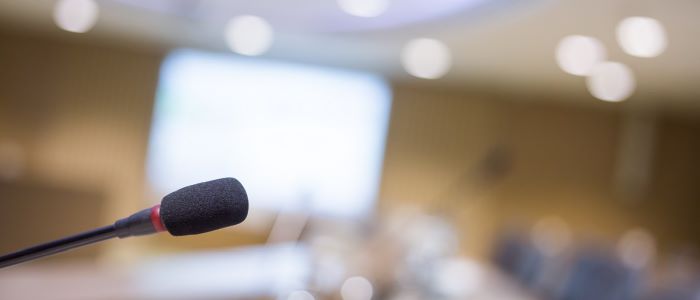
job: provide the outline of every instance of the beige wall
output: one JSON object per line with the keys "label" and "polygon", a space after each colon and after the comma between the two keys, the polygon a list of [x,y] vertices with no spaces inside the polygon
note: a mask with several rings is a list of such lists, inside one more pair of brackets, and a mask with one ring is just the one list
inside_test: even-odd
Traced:
{"label": "beige wall", "polygon": [[[613,243],[624,231],[638,227],[649,229],[660,241],[662,253],[689,245],[700,246],[699,222],[693,215],[700,207],[700,189],[697,184],[700,179],[700,122],[696,119],[682,118],[661,113],[651,113],[656,125],[653,149],[651,182],[642,196],[631,199],[618,191],[615,178],[622,123],[629,113],[617,108],[602,108],[558,104],[553,101],[523,101],[519,98],[429,91],[399,85],[396,90],[386,154],[381,196],[383,207],[389,209],[412,203],[428,208],[438,214],[450,216],[463,232],[463,245],[467,252],[479,256],[486,255],[496,233],[506,226],[521,226],[525,229],[544,217],[554,216],[563,219],[572,229],[577,240]],[[499,149],[509,157],[510,167],[502,176],[489,181],[483,166],[490,149]]]}
{"label": "beige wall", "polygon": [[[24,174],[19,180],[32,185],[59,186],[69,190],[92,191],[104,195],[100,212],[83,211],[87,214],[99,214],[99,218],[64,218],[63,223],[51,225],[71,229],[98,225],[85,223],[87,219],[104,224],[141,207],[144,199],[144,161],[152,107],[161,56],[157,54],[135,52],[125,49],[116,49],[99,46],[68,43],[58,40],[2,34],[0,38],[0,124],[0,141],[19,143],[24,151]],[[24,209],[43,205],[53,199],[36,199],[34,203],[24,203]],[[22,212],[22,208],[9,208],[6,201],[0,200],[4,209]],[[64,207],[65,210],[79,210],[85,207]]]}
{"label": "beige wall", "polygon": [[[648,197],[634,204],[623,201],[614,192],[613,174],[623,113],[617,109],[574,106],[511,96],[444,92],[401,84],[394,88],[394,98],[379,205],[384,211],[408,204],[422,205],[437,213],[450,216],[463,232],[465,249],[472,254],[485,255],[496,231],[505,224],[516,222],[528,224],[544,216],[557,215],[569,223],[580,236],[595,235],[612,239],[629,227],[644,226],[659,234],[664,245],[670,248],[687,240],[697,243],[700,229],[693,217],[698,210],[700,168],[700,127],[696,120],[657,115],[657,140],[653,166],[655,171]],[[39,185],[49,185],[100,195],[95,201],[104,201],[98,220],[82,221],[72,217],[54,226],[72,229],[98,222],[108,222],[142,207],[148,193],[144,176],[144,166],[150,120],[161,54],[37,37],[0,34],[0,140],[17,141],[26,152],[26,172],[18,181]],[[172,241],[164,237],[107,244],[104,248],[107,258],[127,257],[144,242],[159,248],[175,248],[194,244],[203,247],[216,247],[239,243],[256,243],[265,240],[260,236],[215,234],[206,239]],[[505,172],[489,175],[484,160],[493,149],[500,151],[501,165],[510,166]],[[38,199],[22,204],[13,204],[0,198],[0,210],[22,210],[49,200]]]}

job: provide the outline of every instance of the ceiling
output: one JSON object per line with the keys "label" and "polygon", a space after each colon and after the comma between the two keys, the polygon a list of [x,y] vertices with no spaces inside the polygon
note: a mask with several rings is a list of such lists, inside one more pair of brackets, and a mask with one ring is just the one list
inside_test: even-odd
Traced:
{"label": "ceiling", "polygon": [[[627,64],[633,71],[637,80],[637,91],[626,103],[652,103],[656,105],[700,106],[700,88],[696,82],[700,77],[700,17],[700,0],[469,0],[393,0],[387,13],[375,18],[358,18],[343,13],[334,0],[266,0],[244,1],[208,0],[100,0],[100,18],[95,28],[84,36],[129,45],[151,46],[161,48],[190,47],[228,52],[222,30],[228,18],[241,14],[254,14],[266,18],[275,29],[275,41],[270,51],[263,57],[361,69],[379,72],[398,81],[407,81],[414,84],[462,88],[486,87],[519,91],[532,90],[572,94],[575,98],[594,99],[586,94],[585,79],[564,73],[555,63],[554,50],[560,39],[571,34],[589,35],[600,39],[606,47],[609,59]],[[401,69],[399,54],[403,45],[415,36],[441,39],[451,48],[454,66],[444,78],[431,81],[412,78]],[[669,48],[656,58],[636,58],[623,53],[615,39],[615,27],[622,18],[635,15],[649,16],[660,20],[667,30]],[[70,38],[77,34],[60,31],[52,22],[53,0],[18,1],[14,0],[0,0],[0,25],[21,28],[30,28]]]}

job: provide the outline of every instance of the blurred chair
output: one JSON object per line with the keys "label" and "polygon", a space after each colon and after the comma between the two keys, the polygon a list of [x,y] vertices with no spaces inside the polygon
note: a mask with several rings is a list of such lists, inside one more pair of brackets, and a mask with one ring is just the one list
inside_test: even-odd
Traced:
{"label": "blurred chair", "polygon": [[633,270],[626,267],[612,255],[605,251],[589,248],[577,251],[564,283],[560,291],[555,295],[555,299],[564,300],[588,300],[592,299],[601,300],[624,300],[639,299],[641,291],[643,280],[645,278],[643,270]]}

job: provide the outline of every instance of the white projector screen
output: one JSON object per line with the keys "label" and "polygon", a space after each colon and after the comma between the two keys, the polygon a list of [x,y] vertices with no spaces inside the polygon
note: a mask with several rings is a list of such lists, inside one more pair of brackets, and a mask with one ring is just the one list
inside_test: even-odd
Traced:
{"label": "white projector screen", "polygon": [[236,177],[242,182],[248,193],[252,210],[258,208],[276,211],[306,211],[312,214],[355,218],[368,214],[373,209],[379,183],[391,103],[391,89],[381,77],[366,73],[200,52],[189,50],[178,50],[168,56],[162,66],[149,145],[147,168],[149,182],[158,193],[163,194],[183,186],[220,177]]}

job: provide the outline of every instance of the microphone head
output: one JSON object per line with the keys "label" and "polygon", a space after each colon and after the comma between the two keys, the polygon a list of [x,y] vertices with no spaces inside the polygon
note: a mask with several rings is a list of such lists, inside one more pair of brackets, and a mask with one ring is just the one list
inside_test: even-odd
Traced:
{"label": "microphone head", "polygon": [[215,180],[191,185],[180,189],[165,196],[162,200],[160,208],[160,216],[163,224],[169,233],[175,236],[192,235],[206,232],[238,224],[246,219],[248,211],[248,200],[245,190],[238,180],[231,178],[222,178]]}

